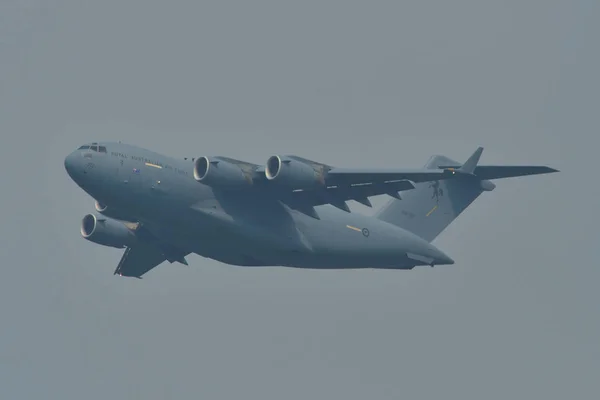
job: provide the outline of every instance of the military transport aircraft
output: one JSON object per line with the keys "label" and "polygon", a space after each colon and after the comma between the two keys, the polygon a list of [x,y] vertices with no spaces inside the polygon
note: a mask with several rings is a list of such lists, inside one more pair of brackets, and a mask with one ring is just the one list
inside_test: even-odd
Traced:
{"label": "military transport aircraft", "polygon": [[[364,169],[335,167],[292,155],[276,155],[269,158],[264,166],[220,156],[204,156],[192,159],[176,159],[120,142],[85,144],[67,156],[64,162],[66,170],[74,182],[95,199],[96,213],[85,215],[80,226],[83,238],[98,244],[125,249],[114,274],[138,278],[165,261],[187,264],[186,255],[193,253],[229,264],[241,266],[279,266],[320,269],[376,268],[385,269],[410,269],[420,265],[447,265],[455,262],[431,243],[459,214],[483,192],[495,189],[492,179],[558,172],[546,166],[478,166],[483,149],[479,147],[463,165],[443,156],[432,156],[423,169]],[[391,195],[389,202],[372,217],[350,211],[346,201],[352,200],[371,207],[369,196]]]}

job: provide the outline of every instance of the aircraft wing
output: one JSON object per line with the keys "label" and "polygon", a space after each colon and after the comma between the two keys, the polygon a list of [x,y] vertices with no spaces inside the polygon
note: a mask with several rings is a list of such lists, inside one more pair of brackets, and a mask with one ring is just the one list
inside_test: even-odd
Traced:
{"label": "aircraft wing", "polygon": [[402,181],[374,182],[325,187],[325,188],[309,190],[298,190],[279,194],[280,200],[292,208],[302,211],[309,208],[321,205],[330,204],[345,211],[350,212],[350,211],[345,201],[353,200],[370,207],[372,206],[368,198],[375,195],[387,194],[393,197],[400,199],[398,192],[415,188],[413,183],[407,180]]}
{"label": "aircraft wing", "polygon": [[[288,176],[303,172],[305,177],[314,174],[314,179],[321,184],[305,188],[291,188],[287,192],[283,190],[276,192],[278,199],[289,206],[314,218],[320,218],[313,207],[320,205],[330,204],[350,213],[346,200],[354,200],[371,207],[368,197],[384,194],[400,199],[399,191],[415,189],[415,183],[469,177],[480,180],[484,186],[492,185],[491,182],[485,183],[486,180],[507,177],[548,173],[557,171],[551,168],[543,166],[477,166],[484,148],[479,147],[467,160],[464,164],[441,166],[436,169],[425,168],[421,169],[361,169],[339,168],[333,167],[295,156],[286,156],[285,160],[279,158],[277,173],[271,174],[271,179],[277,179],[279,172],[288,169]],[[295,161],[310,167],[309,169],[295,167]],[[264,169],[258,169],[259,174],[263,174]]]}
{"label": "aircraft wing", "polygon": [[449,171],[437,170],[405,170],[399,169],[389,170],[348,169],[333,168],[325,174],[325,185],[310,189],[282,191],[275,192],[275,196],[282,202],[291,208],[318,219],[318,215],[314,207],[322,205],[329,204],[347,212],[351,212],[345,201],[353,200],[369,207],[372,207],[369,197],[385,194],[401,200],[399,192],[414,189],[417,182],[441,180],[450,178],[454,175]]}
{"label": "aircraft wing", "polygon": [[369,197],[385,194],[401,200],[398,192],[414,189],[416,183],[454,179],[465,176],[481,180],[483,185],[488,187],[494,184],[482,182],[489,179],[545,173],[557,171],[550,168],[541,166],[477,166],[484,148],[480,147],[463,164],[440,166],[436,169],[429,168],[415,169],[384,169],[338,168],[293,155],[274,156],[269,159],[266,167],[241,161],[221,157],[221,159],[237,165],[247,174],[252,175],[253,182],[259,184],[254,188],[266,190],[270,195],[288,206],[314,218],[320,218],[313,207],[329,204],[350,213],[346,200],[354,200],[370,207]]}
{"label": "aircraft wing", "polygon": [[326,179],[327,184],[338,185],[380,183],[405,180],[415,182],[422,182],[449,179],[453,175],[443,170],[421,169],[359,169],[337,168],[333,168],[327,172]]}
{"label": "aircraft wing", "polygon": [[[283,203],[314,218],[319,218],[313,207],[329,204],[350,213],[350,211],[346,201],[353,200],[365,205],[371,207],[369,197],[386,194],[398,199],[402,199],[398,192],[415,189],[414,183],[450,179],[455,175],[452,171],[425,169],[362,169],[340,168],[333,167],[296,156],[287,156],[288,158],[310,166],[317,178],[323,183],[307,189],[291,188],[275,188],[272,193]],[[265,179],[260,179],[264,174],[264,168],[257,168],[256,175],[265,185],[269,186]]]}
{"label": "aircraft wing", "polygon": [[[373,184],[379,184],[404,180],[415,182],[432,181],[451,178],[453,174],[447,173],[451,171],[424,169],[416,169],[394,168],[389,169],[375,168],[344,168],[334,167],[294,155],[285,156],[292,160],[298,161],[311,167],[317,175],[322,175],[327,186],[344,185]],[[264,167],[259,167],[256,171],[262,175],[265,172]],[[384,192],[379,194],[386,194]]]}
{"label": "aircraft wing", "polygon": [[121,276],[141,278],[147,272],[166,261],[172,262],[177,261],[187,265],[185,258],[180,255],[174,259],[166,255],[164,250],[153,244],[144,242],[139,242],[133,246],[127,247],[114,273]]}

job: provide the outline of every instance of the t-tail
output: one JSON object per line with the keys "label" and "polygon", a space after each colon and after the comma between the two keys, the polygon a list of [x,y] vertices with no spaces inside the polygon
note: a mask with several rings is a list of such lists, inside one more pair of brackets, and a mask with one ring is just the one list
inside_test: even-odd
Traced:
{"label": "t-tail", "polygon": [[414,189],[403,192],[401,200],[392,199],[376,214],[377,218],[405,229],[431,242],[478,197],[485,191],[493,191],[496,185],[490,181],[496,179],[557,172],[557,170],[543,166],[481,166],[477,165],[484,149],[480,146],[464,164],[459,163],[441,155],[432,156],[425,167],[429,169],[445,169],[452,175],[449,179],[430,182],[416,183]]}

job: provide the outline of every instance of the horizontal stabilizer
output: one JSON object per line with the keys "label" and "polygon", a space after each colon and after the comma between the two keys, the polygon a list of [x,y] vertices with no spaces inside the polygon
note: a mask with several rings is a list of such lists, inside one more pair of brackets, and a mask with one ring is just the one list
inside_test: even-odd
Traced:
{"label": "horizontal stabilizer", "polygon": [[[558,170],[545,166],[477,166],[473,172],[478,178],[487,180],[505,178],[550,173],[559,172]],[[457,166],[441,166],[438,168],[445,169],[454,168]]]}
{"label": "horizontal stabilizer", "polygon": [[[505,178],[559,172],[555,169],[544,166],[492,166],[478,165],[484,148],[480,147],[462,164],[443,155],[432,156],[425,166],[426,170],[443,170],[450,178],[431,182],[419,182],[414,189],[403,192],[403,201],[392,200],[376,214],[377,218],[407,230],[419,236],[428,241],[432,241],[476,199],[484,192],[492,191],[496,186],[491,180]],[[408,257],[414,260],[426,262],[428,260],[420,260],[409,253]]]}

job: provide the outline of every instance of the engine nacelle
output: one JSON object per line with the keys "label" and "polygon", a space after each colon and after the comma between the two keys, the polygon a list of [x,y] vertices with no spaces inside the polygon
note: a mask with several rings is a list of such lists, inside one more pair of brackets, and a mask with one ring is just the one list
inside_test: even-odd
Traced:
{"label": "engine nacelle", "polygon": [[307,189],[325,185],[323,172],[316,171],[312,166],[297,160],[284,156],[271,156],[267,162],[265,172],[267,179],[281,185],[296,189]]}
{"label": "engine nacelle", "polygon": [[137,221],[129,216],[128,216],[117,209],[110,208],[106,205],[97,201],[95,203],[95,209],[101,214],[108,217],[119,220],[124,221],[133,222]]}
{"label": "engine nacelle", "polygon": [[124,223],[105,216],[98,217],[93,214],[88,214],[82,218],[81,229],[81,233],[84,238],[98,244],[111,247],[122,248],[132,245],[136,238],[134,233]]}
{"label": "engine nacelle", "polygon": [[216,188],[240,188],[252,185],[252,178],[250,174],[243,171],[241,168],[234,164],[223,160],[206,157],[201,157],[195,160],[193,172],[194,177],[197,181]]}

